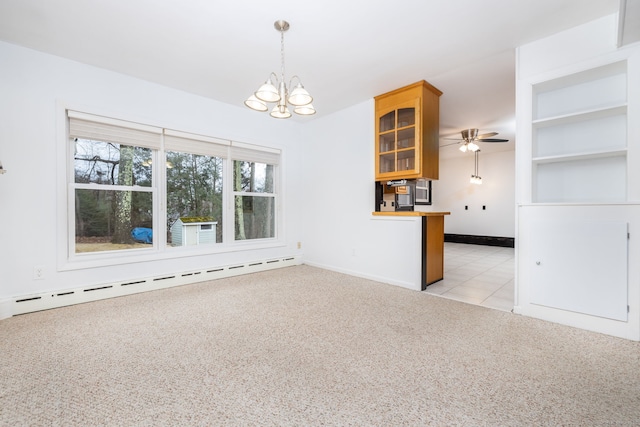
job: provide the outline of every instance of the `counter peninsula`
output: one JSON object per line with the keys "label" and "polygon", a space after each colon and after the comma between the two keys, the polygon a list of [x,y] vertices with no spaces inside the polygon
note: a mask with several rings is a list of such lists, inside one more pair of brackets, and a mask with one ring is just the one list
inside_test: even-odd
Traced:
{"label": "counter peninsula", "polygon": [[429,212],[407,211],[379,212],[371,212],[376,217],[413,217],[421,221],[421,249],[420,282],[420,289],[425,290],[427,286],[443,279],[444,265],[444,216],[450,214],[450,212]]}

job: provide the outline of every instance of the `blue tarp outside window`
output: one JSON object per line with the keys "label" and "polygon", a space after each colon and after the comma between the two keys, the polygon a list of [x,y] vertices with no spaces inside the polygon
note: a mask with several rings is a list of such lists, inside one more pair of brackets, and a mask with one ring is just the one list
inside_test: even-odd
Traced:
{"label": "blue tarp outside window", "polygon": [[143,243],[151,244],[153,241],[153,234],[151,228],[137,227],[131,231],[131,236],[136,242]]}

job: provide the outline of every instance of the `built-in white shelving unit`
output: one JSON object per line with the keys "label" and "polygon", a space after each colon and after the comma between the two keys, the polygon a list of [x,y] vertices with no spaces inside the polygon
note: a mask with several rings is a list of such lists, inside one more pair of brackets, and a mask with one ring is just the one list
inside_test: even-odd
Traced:
{"label": "built-in white shelving unit", "polygon": [[606,203],[625,202],[627,198],[627,65],[625,60],[533,85],[532,156],[532,203]]}
{"label": "built-in white shelving unit", "polygon": [[618,17],[612,15],[517,48],[516,98],[517,110],[516,149],[516,238],[515,313],[640,341],[640,265],[636,260],[640,259],[640,103],[640,44],[619,48],[611,41]]}

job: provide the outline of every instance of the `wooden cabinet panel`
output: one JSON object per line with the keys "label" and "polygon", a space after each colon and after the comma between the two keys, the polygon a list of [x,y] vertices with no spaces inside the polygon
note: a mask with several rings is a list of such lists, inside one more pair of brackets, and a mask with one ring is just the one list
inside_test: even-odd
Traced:
{"label": "wooden cabinet panel", "polygon": [[439,97],[443,93],[425,81],[421,81],[379,96],[375,97],[376,108],[375,121],[375,160],[376,180],[380,181],[388,179],[412,179],[417,178],[438,179],[439,173]]}
{"label": "wooden cabinet panel", "polygon": [[423,291],[428,285],[443,279],[444,271],[444,216],[431,216],[427,217],[423,217],[424,247],[424,268]]}

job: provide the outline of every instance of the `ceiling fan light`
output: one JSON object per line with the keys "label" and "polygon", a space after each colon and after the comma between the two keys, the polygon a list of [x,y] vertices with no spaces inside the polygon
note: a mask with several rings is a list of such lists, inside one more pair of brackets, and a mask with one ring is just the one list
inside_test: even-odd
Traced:
{"label": "ceiling fan light", "polygon": [[461,131],[462,138],[466,141],[471,141],[477,138],[478,133],[478,129],[476,128],[469,128],[471,129],[466,129]]}
{"label": "ceiling fan light", "polygon": [[471,184],[480,185],[482,184],[482,179],[480,176],[476,175],[471,175],[470,182]]}
{"label": "ceiling fan light", "polygon": [[291,114],[289,110],[286,106],[283,106],[285,108],[279,108],[282,106],[277,105],[271,110],[270,115],[271,117],[283,119],[290,118]]}
{"label": "ceiling fan light", "polygon": [[477,151],[479,150],[479,146],[473,142],[469,142],[468,145],[468,149],[473,152]]}
{"label": "ceiling fan light", "polygon": [[459,150],[464,153],[465,152],[467,151],[467,147],[468,148],[466,143],[461,146],[460,146]]}
{"label": "ceiling fan light", "polygon": [[265,102],[259,99],[254,95],[251,95],[244,103],[246,106],[256,111],[263,112],[268,111],[268,108]]}
{"label": "ceiling fan light", "polygon": [[301,106],[297,106],[294,108],[294,112],[300,115],[312,115],[316,113],[315,109],[311,103]]}
{"label": "ceiling fan light", "polygon": [[301,83],[298,83],[291,93],[288,98],[288,102],[295,106],[302,106],[312,103],[313,99],[309,93],[304,88]]}

